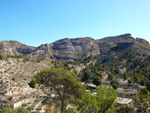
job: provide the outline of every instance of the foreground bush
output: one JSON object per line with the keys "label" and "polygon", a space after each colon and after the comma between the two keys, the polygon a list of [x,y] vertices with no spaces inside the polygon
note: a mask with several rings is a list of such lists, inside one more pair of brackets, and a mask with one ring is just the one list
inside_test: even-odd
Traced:
{"label": "foreground bush", "polygon": [[15,109],[13,109],[9,107],[5,108],[4,108],[0,110],[0,113],[30,113],[28,111],[23,108]]}
{"label": "foreground bush", "polygon": [[96,91],[96,95],[91,95],[91,93],[89,92],[84,95],[80,103],[77,107],[77,109],[79,112],[80,113],[105,113],[109,111],[112,113],[113,113],[113,106],[115,105],[115,101],[116,99],[118,94],[116,90],[115,90],[110,87],[107,88],[105,85],[105,87],[101,87],[101,85]]}

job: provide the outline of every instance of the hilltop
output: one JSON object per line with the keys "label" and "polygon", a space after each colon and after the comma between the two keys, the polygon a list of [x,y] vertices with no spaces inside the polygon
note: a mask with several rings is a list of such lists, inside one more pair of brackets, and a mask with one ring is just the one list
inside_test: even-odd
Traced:
{"label": "hilltop", "polygon": [[108,37],[102,39],[96,40],[93,39],[89,37],[81,38],[75,38],[73,39],[67,38],[59,40],[50,44],[41,44],[41,46],[37,47],[33,47],[22,44],[16,41],[4,41],[0,42],[0,55],[6,56],[11,55],[16,56],[14,55],[20,56],[18,55],[25,56],[29,56],[33,58],[35,57],[39,57],[46,58],[48,57],[52,59],[76,60],[78,59],[79,60],[89,56],[99,55],[107,52],[111,50],[115,51],[115,52],[119,51],[130,50],[134,52],[139,52],[143,54],[149,54],[150,48],[149,42],[143,39],[139,38],[133,38],[131,34],[123,34],[123,35]]}

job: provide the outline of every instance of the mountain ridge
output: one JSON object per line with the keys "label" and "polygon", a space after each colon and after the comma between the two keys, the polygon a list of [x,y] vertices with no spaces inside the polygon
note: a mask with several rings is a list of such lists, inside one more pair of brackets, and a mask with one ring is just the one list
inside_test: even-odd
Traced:
{"label": "mountain ridge", "polygon": [[84,57],[90,56],[99,55],[102,53],[104,53],[110,51],[112,48],[123,45],[122,43],[124,43],[124,47],[126,43],[131,43],[136,44],[138,45],[140,49],[142,46],[147,49],[150,50],[150,47],[149,42],[144,39],[140,38],[134,38],[129,32],[128,34],[124,34],[116,36],[111,36],[96,40],[90,37],[71,38],[67,38],[61,39],[49,44],[42,44],[38,47],[29,46],[16,41],[0,41],[0,55],[6,56],[11,55],[16,56],[14,55],[28,56],[35,58],[33,57],[38,57],[47,58],[45,57],[60,59],[70,59],[74,60],[77,59],[81,59]]}

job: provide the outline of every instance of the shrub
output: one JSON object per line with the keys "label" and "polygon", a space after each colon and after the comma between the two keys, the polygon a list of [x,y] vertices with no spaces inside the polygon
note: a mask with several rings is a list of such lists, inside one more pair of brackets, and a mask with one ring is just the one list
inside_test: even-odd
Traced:
{"label": "shrub", "polygon": [[128,83],[132,83],[132,80],[130,79],[128,79]]}
{"label": "shrub", "polygon": [[26,104],[22,104],[23,107],[26,107],[28,105]]}
{"label": "shrub", "polygon": [[119,82],[116,80],[112,80],[110,83],[113,88],[113,89],[117,89],[119,85]]}
{"label": "shrub", "polygon": [[96,76],[95,76],[92,81],[92,83],[96,85],[97,86],[101,85],[101,81],[100,77]]}
{"label": "shrub", "polygon": [[34,79],[32,79],[29,84],[30,87],[35,88],[36,86],[36,80]]}
{"label": "shrub", "polygon": [[134,113],[134,109],[129,107],[124,107],[120,106],[122,107],[118,107],[115,109],[115,113]]}
{"label": "shrub", "polygon": [[5,57],[1,55],[0,56],[0,60],[6,59],[5,58]]}
{"label": "shrub", "polygon": [[108,78],[107,79],[111,81],[113,79],[113,75],[109,73],[108,76]]}
{"label": "shrub", "polygon": [[30,113],[28,111],[23,108],[15,109],[9,108],[11,107],[7,107],[2,109],[1,108],[0,113]]}

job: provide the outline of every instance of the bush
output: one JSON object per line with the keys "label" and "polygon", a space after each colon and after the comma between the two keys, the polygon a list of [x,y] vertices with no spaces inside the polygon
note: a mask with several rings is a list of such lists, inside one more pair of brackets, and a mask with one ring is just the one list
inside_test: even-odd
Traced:
{"label": "bush", "polygon": [[6,59],[5,58],[5,57],[1,55],[0,56],[0,60]]}
{"label": "bush", "polygon": [[27,110],[31,111],[35,108],[33,107],[31,107],[31,106],[27,108]]}
{"label": "bush", "polygon": [[17,113],[30,113],[28,111],[23,108],[19,108],[17,111]]}
{"label": "bush", "polygon": [[25,62],[30,60],[30,57],[24,57],[23,60],[24,63],[27,63]]}
{"label": "bush", "polygon": [[129,78],[128,83],[132,83],[132,80],[130,79]]}
{"label": "bush", "polygon": [[85,70],[83,73],[82,81],[87,81],[91,78],[92,74],[89,70]]}
{"label": "bush", "polygon": [[26,107],[28,105],[26,104],[22,104],[23,107]]}
{"label": "bush", "polygon": [[32,79],[29,84],[29,85],[31,88],[35,88],[36,86],[36,80],[34,79]]}
{"label": "bush", "polygon": [[113,88],[113,89],[117,89],[119,85],[119,82],[116,80],[112,80],[110,83]]}
{"label": "bush", "polygon": [[140,89],[139,96],[140,99],[146,98],[148,93],[148,90],[144,88],[142,89]]}
{"label": "bush", "polygon": [[129,107],[124,107],[120,106],[122,107],[118,107],[115,109],[115,113],[134,113],[134,109]]}
{"label": "bush", "polygon": [[41,100],[41,98],[38,98],[34,101],[36,102],[40,102]]}
{"label": "bush", "polygon": [[96,85],[97,86],[101,85],[101,81],[100,77],[96,76],[95,76],[92,81],[92,83]]}
{"label": "bush", "polygon": [[124,73],[123,75],[123,79],[126,80],[127,80],[128,76],[127,73]]}
{"label": "bush", "polygon": [[9,107],[5,108],[4,108],[0,110],[0,113],[15,113],[16,111]]}
{"label": "bush", "polygon": [[36,111],[41,111],[42,107],[38,107],[37,106]]}
{"label": "bush", "polygon": [[48,99],[44,99],[42,102],[42,105],[52,105],[52,100]]}
{"label": "bush", "polygon": [[9,108],[11,107],[7,107],[2,109],[1,108],[0,113],[30,113],[28,111],[23,108],[15,109]]}
{"label": "bush", "polygon": [[76,113],[76,112],[73,108],[69,108],[65,110],[65,113]]}
{"label": "bush", "polygon": [[113,75],[109,73],[108,76],[108,78],[107,79],[111,81],[113,79]]}

